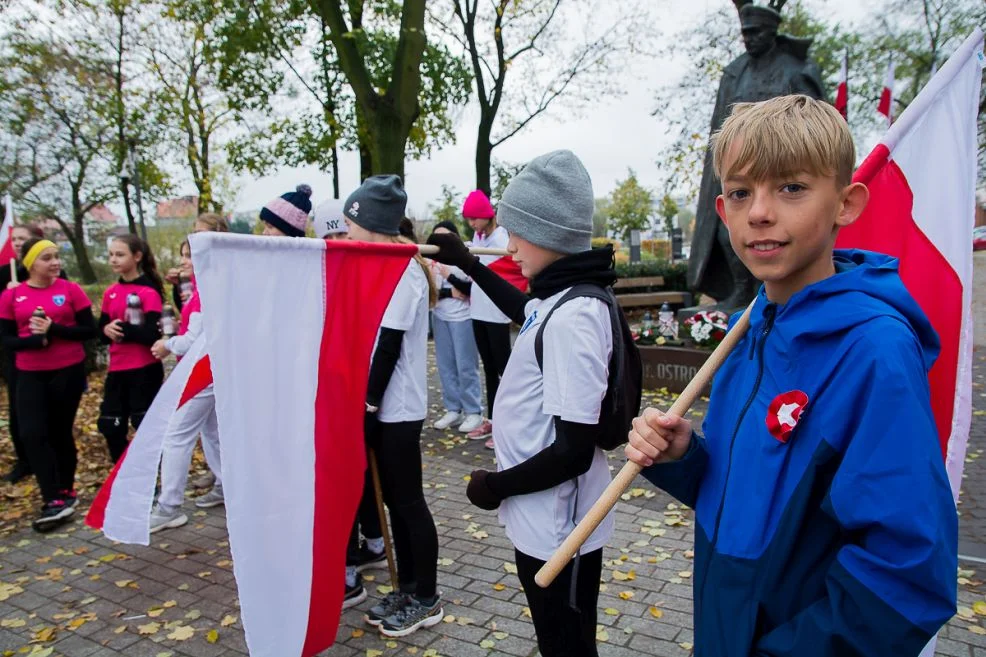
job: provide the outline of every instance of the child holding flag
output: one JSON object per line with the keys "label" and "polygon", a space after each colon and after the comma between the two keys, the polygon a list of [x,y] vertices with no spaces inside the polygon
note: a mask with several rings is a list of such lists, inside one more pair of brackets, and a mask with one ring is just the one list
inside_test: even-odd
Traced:
{"label": "child holding flag", "polygon": [[60,278],[61,268],[57,246],[49,240],[31,238],[22,245],[22,262],[29,275],[27,280],[0,294],[0,331],[5,349],[14,352],[17,371],[17,400],[21,437],[43,498],[43,509],[32,525],[36,531],[49,531],[66,521],[73,514],[76,501],[74,486],[77,457],[73,431],[74,419],[86,384],[83,342],[95,337],[95,325],[88,296],[78,285]]}
{"label": "child holding flag", "polygon": [[737,104],[713,141],[714,165],[723,187],[716,207],[729,232],[731,245],[754,276],[764,282],[751,310],[750,328],[715,377],[702,437],[693,432],[690,421],[649,408],[636,420],[625,452],[649,480],[696,510],[694,599],[696,654],[718,657],[798,655],[808,657],[916,656],[956,609],[957,519],[930,405],[927,373],[939,351],[938,336],[899,278],[897,259],[871,252],[833,250],[838,230],[856,221],[870,195],[864,184],[851,182],[855,151],[846,122],[830,104],[803,96],[786,96],[754,104]]}
{"label": "child holding flag", "polygon": [[163,296],[163,282],[148,244],[136,235],[126,234],[111,241],[109,259],[111,267],[121,278],[105,291],[102,301],[99,328],[101,340],[109,346],[109,363],[100,415],[97,424],[107,443],[112,460],[117,463],[128,446],[128,421],[136,430],[164,380],[163,365],[152,355],[150,347],[161,337],[159,322],[161,316]]}
{"label": "child holding flag", "polygon": [[[608,515],[582,548],[577,568],[570,564],[547,590],[534,583],[534,575],[585,515],[611,480],[605,454],[594,441],[602,425],[602,404],[609,387],[610,362],[615,347],[610,306],[599,298],[575,296],[558,305],[574,285],[587,284],[603,289],[616,282],[612,248],[591,249],[594,198],[590,176],[573,152],[561,150],[536,157],[508,185],[498,206],[498,220],[510,233],[507,250],[530,283],[531,298],[479,262],[455,235],[434,233],[428,241],[441,249],[434,259],[462,270],[488,297],[508,319],[522,325],[497,392],[493,434],[499,472],[473,471],[466,491],[471,502],[482,509],[497,509],[514,548],[517,568],[535,627],[542,657],[596,657],[596,618],[603,549],[613,532],[613,516]],[[543,337],[541,358],[536,347],[538,334]]]}
{"label": "child holding flag", "polygon": [[[437,590],[438,539],[435,524],[423,494],[420,436],[427,410],[427,351],[428,311],[436,296],[427,266],[419,255],[409,263],[385,311],[370,365],[366,398],[365,441],[377,456],[384,500],[390,512],[400,587],[367,613],[366,622],[379,627],[384,636],[399,637],[438,623],[444,615],[441,597]],[[369,178],[347,199],[344,208],[350,239],[367,242],[410,243],[399,231],[407,199],[400,177],[393,175],[377,175]],[[354,568],[347,568],[346,599],[358,597],[362,587]]]}

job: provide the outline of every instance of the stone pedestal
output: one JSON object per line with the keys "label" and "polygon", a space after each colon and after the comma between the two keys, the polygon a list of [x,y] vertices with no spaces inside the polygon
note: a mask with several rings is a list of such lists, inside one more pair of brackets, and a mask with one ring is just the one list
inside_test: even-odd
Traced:
{"label": "stone pedestal", "polygon": [[[680,393],[692,379],[711,353],[711,351],[685,347],[655,346],[639,346],[643,368],[643,388],[648,389],[667,388],[669,392]],[[707,396],[710,392],[708,387],[700,393]]]}

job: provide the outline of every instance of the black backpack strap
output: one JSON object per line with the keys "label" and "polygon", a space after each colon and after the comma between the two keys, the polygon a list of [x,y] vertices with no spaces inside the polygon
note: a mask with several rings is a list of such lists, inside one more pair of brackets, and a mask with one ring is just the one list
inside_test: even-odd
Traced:
{"label": "black backpack strap", "polygon": [[[612,339],[613,343],[609,366],[609,377],[607,391],[612,390],[613,384],[622,380],[623,374],[623,332],[619,316],[620,310],[614,293],[611,287],[604,288],[598,285],[586,283],[576,285],[569,289],[549,311],[538,327],[534,345],[536,360],[539,370],[543,371],[543,334],[548,321],[555,310],[571,299],[582,297],[595,298],[600,300],[607,304],[610,316]],[[617,403],[616,395],[611,395],[613,405],[615,410]]]}

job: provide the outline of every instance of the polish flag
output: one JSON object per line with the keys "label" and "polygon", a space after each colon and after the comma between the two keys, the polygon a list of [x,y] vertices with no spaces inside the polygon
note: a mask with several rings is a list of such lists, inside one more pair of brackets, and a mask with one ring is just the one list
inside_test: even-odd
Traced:
{"label": "polish flag", "polygon": [[894,64],[892,56],[888,62],[888,66],[883,89],[880,98],[877,110],[879,114],[882,114],[886,119],[889,126],[893,121],[892,109],[893,99],[893,91],[895,83],[894,74]]}
{"label": "polish flag", "polygon": [[397,284],[416,251],[416,246],[208,233],[189,236],[203,312],[203,324],[214,378],[222,457],[227,522],[247,644],[252,657],[311,657],[335,641],[343,597],[346,547],[361,494],[366,463],[363,439],[366,388],[372,351],[383,314]]}
{"label": "polish flag", "polygon": [[85,519],[87,525],[103,532],[111,540],[126,543],[148,545],[150,513],[154,498],[159,464],[161,459],[165,434],[172,417],[181,406],[212,383],[209,358],[205,351],[205,338],[200,336],[165,381],[148,410],[135,436],[124,454],[98,492]]}
{"label": "polish flag", "polygon": [[971,317],[972,263],[972,231],[974,224],[977,157],[977,116],[982,73],[983,32],[977,28],[936,74],[892,126],[856,172],[854,179],[869,186],[870,200],[865,212],[854,224],[840,231],[836,247],[869,249],[900,258],[900,277],[933,325],[941,342],[941,352],[929,375],[932,407],[953,493],[957,500],[971,420],[972,327]]}
{"label": "polish flag", "polygon": [[834,105],[835,107],[846,120],[848,120],[848,49],[844,55],[840,70],[839,78]]}
{"label": "polish flag", "polygon": [[11,195],[8,192],[5,196],[5,214],[3,222],[0,226],[0,265],[8,265],[12,259],[16,262],[17,258],[12,241],[12,230],[14,226],[14,218]]}

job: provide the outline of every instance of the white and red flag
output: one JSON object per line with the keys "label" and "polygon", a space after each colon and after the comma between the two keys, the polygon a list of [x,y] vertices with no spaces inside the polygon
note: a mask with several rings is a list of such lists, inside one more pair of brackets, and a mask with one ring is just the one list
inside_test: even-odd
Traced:
{"label": "white and red flag", "polygon": [[252,657],[311,657],[335,641],[343,597],[346,546],[361,495],[366,464],[363,436],[366,388],[372,351],[383,314],[397,284],[417,250],[414,245],[383,244],[201,233],[190,238],[214,382],[221,447],[227,522],[247,644]]}
{"label": "white and red flag", "polygon": [[971,319],[972,249],[977,171],[977,119],[982,73],[983,31],[976,29],[910,104],[858,169],[853,179],[868,186],[871,198],[862,216],[855,223],[839,232],[838,248],[858,248],[881,252],[899,258],[899,276],[934,326],[941,343],[941,352],[929,375],[932,407],[952,489],[957,500],[971,419],[972,324]]}
{"label": "white and red flag", "polygon": [[177,410],[189,400],[212,383],[209,359],[205,352],[205,338],[201,335],[165,381],[144,417],[139,429],[123,456],[117,463],[98,492],[85,519],[86,524],[102,531],[110,539],[125,543],[148,545],[150,513],[154,498],[159,464],[168,427]]}
{"label": "white and red flag", "polygon": [[893,124],[893,102],[894,98],[893,94],[895,83],[895,66],[892,56],[888,61],[888,66],[882,91],[878,104],[877,112],[885,117],[888,125]]}
{"label": "white and red flag", "polygon": [[843,59],[840,70],[839,79],[836,91],[834,106],[847,121],[848,119],[848,50],[846,50]]}
{"label": "white and red flag", "polygon": [[9,264],[11,260],[17,260],[17,255],[15,252],[12,241],[12,230],[14,226],[14,216],[11,196],[8,192],[5,196],[5,213],[3,222],[0,226],[0,265],[5,265]]}

